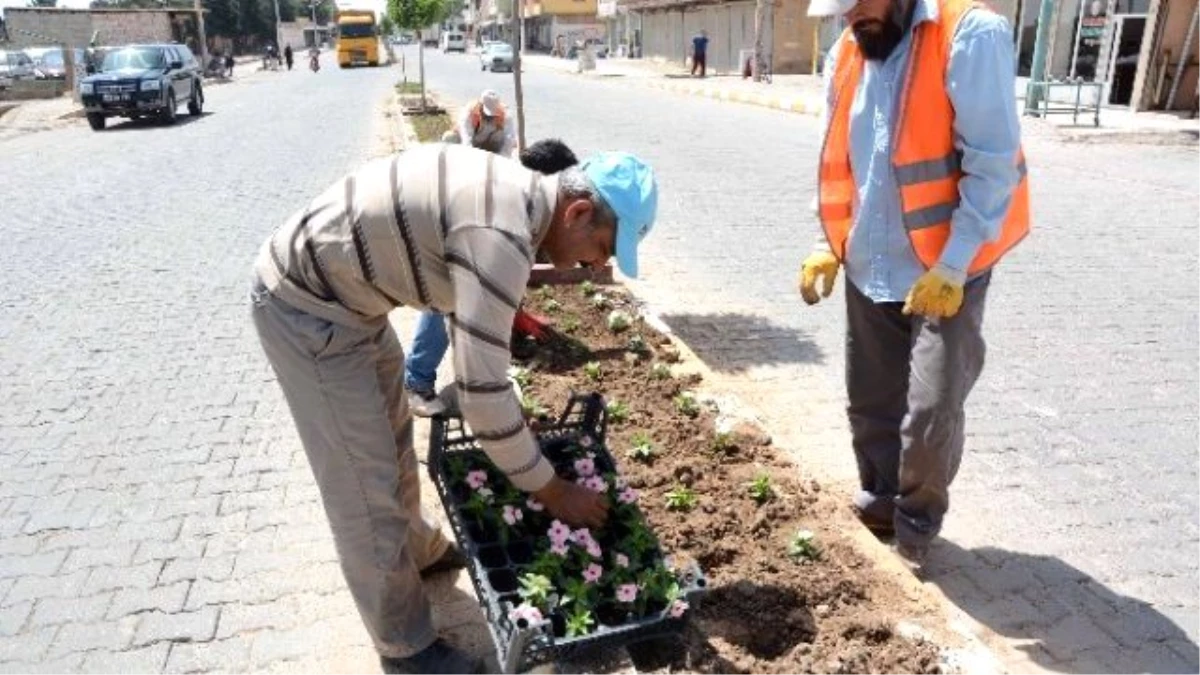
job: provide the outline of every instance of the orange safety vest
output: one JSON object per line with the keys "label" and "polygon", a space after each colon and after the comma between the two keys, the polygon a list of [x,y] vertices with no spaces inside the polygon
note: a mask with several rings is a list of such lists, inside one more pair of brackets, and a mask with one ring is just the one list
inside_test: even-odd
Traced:
{"label": "orange safety vest", "polygon": [[[892,164],[902,206],[903,222],[916,256],[928,270],[938,262],[950,233],[950,220],[959,203],[960,156],[954,145],[954,109],[945,89],[945,74],[948,66],[951,42],[960,18],[970,10],[984,6],[972,0],[939,0],[939,20],[920,22],[914,30],[894,142]],[[849,28],[843,33],[832,82],[834,91],[819,170],[819,214],[825,234],[835,255],[843,261],[853,219],[856,188],[851,170],[849,139],[851,105],[857,91],[864,60]],[[987,270],[1028,234],[1030,227],[1028,185],[1023,149],[1017,155],[1019,179],[997,240],[984,243],[969,266],[969,276]]]}

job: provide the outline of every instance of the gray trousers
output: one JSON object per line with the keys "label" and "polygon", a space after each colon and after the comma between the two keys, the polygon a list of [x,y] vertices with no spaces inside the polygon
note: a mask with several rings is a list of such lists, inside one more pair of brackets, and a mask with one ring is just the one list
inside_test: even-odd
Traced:
{"label": "gray trousers", "polygon": [[417,457],[414,452],[412,422],[402,384],[404,354],[394,331],[385,319],[371,331],[345,326],[307,314],[273,297],[257,279],[251,291],[252,315],[262,345],[284,393],[321,494],[347,584],[373,642],[381,655],[402,658],[424,649],[436,639],[429,602],[422,588],[419,570],[438,560],[449,545],[436,526],[422,515]]}
{"label": "gray trousers", "polygon": [[982,324],[990,271],[966,283],[962,308],[950,319],[930,319],[902,314],[902,303],[875,303],[847,282],[846,378],[849,404],[848,413],[862,490],[854,501],[873,521],[894,523],[897,539],[909,544],[926,544],[939,532],[949,505],[948,489],[960,465],[964,444],[964,403],[983,368],[986,347],[982,335]]}

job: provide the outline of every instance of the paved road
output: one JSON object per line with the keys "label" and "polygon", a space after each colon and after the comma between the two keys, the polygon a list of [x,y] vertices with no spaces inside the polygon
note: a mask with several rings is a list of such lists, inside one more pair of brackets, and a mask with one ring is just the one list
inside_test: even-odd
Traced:
{"label": "paved road", "polygon": [[[309,196],[370,153],[374,108],[397,70],[326,71],[253,76],[209,92],[210,115],[172,129],[122,127],[97,135],[81,125],[0,142],[0,175],[21,178],[0,209],[0,277],[8,290],[0,304],[0,671],[362,670],[371,667],[368,647],[341,580],[306,464],[245,316],[243,298],[249,264],[266,233]],[[993,358],[973,404],[973,447],[962,475],[936,581],[979,620],[1015,637],[1040,641],[1030,654],[1041,665],[1057,669],[1196,669],[1196,292],[1194,156],[1170,150],[1049,146],[1030,143],[1040,231],[998,277],[989,322]],[[662,224],[648,245],[647,273],[638,288],[721,372],[780,383],[794,424],[829,442],[815,456],[844,477],[850,467],[838,414],[841,313],[836,303],[801,311],[792,290],[793,267],[810,241],[808,203],[817,134],[809,118],[534,70],[527,74],[532,137],[560,134],[579,150],[633,148],[655,163],[663,180]],[[461,100],[491,85],[510,97],[509,77],[478,72],[475,58],[428,54],[432,84]]]}
{"label": "paved road", "polygon": [[[989,364],[970,406],[969,453],[955,488],[951,518],[928,575],[975,620],[1009,637],[1038,666],[1060,671],[1197,671],[1198,499],[1197,230],[1200,208],[1193,149],[1056,143],[1031,132],[1028,139],[1036,233],[995,275],[987,325]],[[815,118],[649,90],[621,78],[592,79],[530,67],[525,70],[529,140],[560,135],[580,153],[625,148],[643,154],[659,171],[663,192],[659,227],[648,241],[644,277],[637,289],[717,371],[777,384],[775,396],[750,382],[742,386],[802,443],[817,437],[804,456],[839,478],[854,476],[841,413],[843,311],[841,295],[815,309],[802,308],[793,289],[795,269],[816,231],[806,208],[813,194],[818,132]],[[474,56],[430,55],[427,67],[433,88],[463,102],[488,85],[512,101],[511,76],[479,72]]]}

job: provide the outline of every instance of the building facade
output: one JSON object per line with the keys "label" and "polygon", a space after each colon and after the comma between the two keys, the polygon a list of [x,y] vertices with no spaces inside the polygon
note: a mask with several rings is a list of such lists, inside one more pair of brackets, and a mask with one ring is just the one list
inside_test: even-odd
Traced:
{"label": "building facade", "polygon": [[85,9],[10,7],[4,11],[12,43],[18,47],[26,47],[65,43],[75,48],[81,48],[93,43],[100,46],[136,43],[177,42],[186,44],[199,55],[196,14],[194,10],[124,9]]}

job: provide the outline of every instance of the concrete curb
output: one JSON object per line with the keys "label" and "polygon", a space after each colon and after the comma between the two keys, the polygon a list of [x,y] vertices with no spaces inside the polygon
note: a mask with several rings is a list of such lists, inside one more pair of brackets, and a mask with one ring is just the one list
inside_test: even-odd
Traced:
{"label": "concrete curb", "polygon": [[714,86],[665,82],[655,79],[648,79],[645,85],[651,88],[677,93],[699,96],[716,100],[734,102],[753,105],[806,115],[819,115],[824,107],[822,103],[813,96],[795,95],[763,94],[755,92],[731,91]]}

